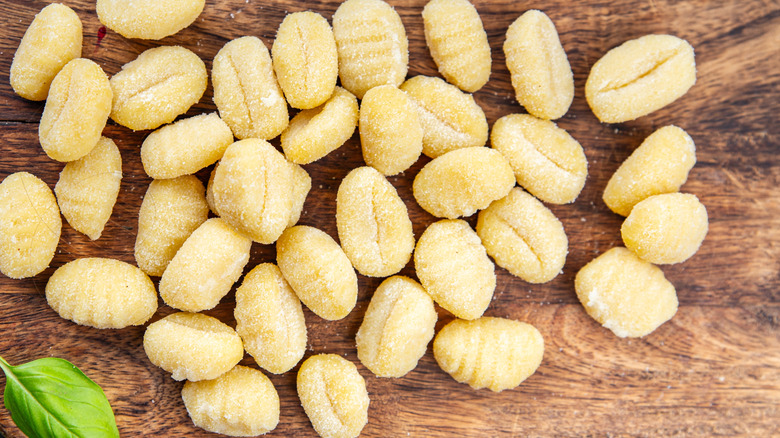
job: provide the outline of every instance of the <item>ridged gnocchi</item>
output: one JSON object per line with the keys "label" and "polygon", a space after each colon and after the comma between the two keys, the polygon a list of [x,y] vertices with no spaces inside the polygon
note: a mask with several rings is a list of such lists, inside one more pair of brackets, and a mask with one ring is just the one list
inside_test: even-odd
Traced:
{"label": "ridged gnocchi", "polygon": [[96,11],[100,22],[110,29],[115,31],[126,38],[133,38],[158,40],[176,33],[192,24],[201,13],[205,5],[205,0],[169,0],[165,1],[151,0],[97,0]]}

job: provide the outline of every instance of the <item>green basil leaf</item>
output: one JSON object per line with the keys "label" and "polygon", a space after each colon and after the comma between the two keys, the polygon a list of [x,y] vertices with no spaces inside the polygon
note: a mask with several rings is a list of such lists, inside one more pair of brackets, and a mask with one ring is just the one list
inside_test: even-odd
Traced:
{"label": "green basil leaf", "polygon": [[66,360],[58,358],[43,358],[13,367],[0,357],[0,365],[6,376],[6,385],[4,393],[4,402],[13,420],[22,432],[31,438],[88,437],[119,437],[114,415],[110,405],[102,389],[74,365]]}

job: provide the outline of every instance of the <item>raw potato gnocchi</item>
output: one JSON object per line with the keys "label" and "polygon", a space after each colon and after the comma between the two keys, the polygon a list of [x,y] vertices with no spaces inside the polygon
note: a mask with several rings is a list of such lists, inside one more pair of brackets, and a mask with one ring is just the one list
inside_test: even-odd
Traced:
{"label": "raw potato gnocchi", "polygon": [[35,17],[25,33],[14,56],[10,70],[10,83],[15,93],[28,100],[39,101],[46,100],[51,83],[57,74],[68,62],[81,56],[82,50],[82,24],[77,14],[70,7],[57,3],[53,3],[43,8]]}
{"label": "raw potato gnocchi", "polygon": [[336,202],[336,220],[339,238],[345,253],[357,271],[364,275],[374,277],[387,277],[400,271],[409,262],[415,243],[412,224],[405,205],[393,186],[376,170],[370,167],[361,167],[351,171],[342,181],[338,190]]}
{"label": "raw potato gnocchi", "polygon": [[586,100],[599,120],[605,123],[618,123],[632,120],[651,113],[671,103],[686,93],[696,82],[696,70],[693,47],[686,41],[672,35],[648,35],[625,42],[609,51],[593,65],[585,85]]}
{"label": "raw potato gnocchi", "polygon": [[358,436],[368,420],[367,414],[370,401],[364,379],[359,373],[356,366],[349,361],[335,354],[319,354],[308,358],[301,366],[297,376],[297,391],[302,405],[314,428],[322,438],[353,438]]}
{"label": "raw potato gnocchi", "polygon": [[279,374],[289,371],[303,358],[307,344],[307,331],[301,303],[277,266],[269,262],[254,267],[245,277],[241,285],[236,291],[236,304],[234,313],[237,325],[236,330],[244,343],[244,348],[255,360],[258,365],[272,373]]}
{"label": "raw potato gnocchi", "polygon": [[653,195],[676,192],[686,182],[689,172],[696,163],[695,146],[690,136],[681,128],[669,125],[658,129],[645,139],[642,143],[621,165],[610,179],[603,193],[603,200],[612,211],[623,216],[628,216],[637,203]]}
{"label": "raw potato gnocchi", "polygon": [[356,274],[349,260],[340,246],[327,233],[309,226],[298,225],[287,229],[276,243],[278,268],[303,303],[318,316],[328,320],[339,320],[349,314],[356,304],[358,287]]}
{"label": "raw potato gnocchi", "polygon": [[88,59],[78,58],[65,65],[52,82],[39,126],[39,138],[42,148],[51,159],[64,162],[74,161],[88,154],[97,143],[105,126],[111,109],[112,91],[108,78],[100,66]]}
{"label": "raw potato gnocchi", "polygon": [[517,101],[531,114],[541,119],[552,120],[560,118],[568,111],[574,96],[574,84],[572,71],[554,24],[546,14],[538,10],[528,10],[509,26],[503,48]]}
{"label": "raw potato gnocchi", "polygon": [[296,164],[306,164],[316,161],[342,146],[354,133],[359,118],[359,109],[356,97],[346,90],[337,86],[332,95],[325,103],[318,107],[300,111],[291,121],[288,127],[281,135],[281,145],[287,159]]}
{"label": "raw potato gnocchi", "polygon": [[208,218],[208,208],[204,195],[204,186],[195,176],[187,175],[178,178],[152,181],[145,194],[139,211],[138,228],[134,250],[137,266],[150,276],[161,276],[186,239]]}
{"label": "raw potato gnocchi", "polygon": [[246,139],[234,143],[228,147],[216,170],[213,183],[213,199],[215,208],[223,219],[248,236],[253,240],[263,244],[270,244],[276,241],[290,222],[293,193],[293,167],[276,148],[266,141],[258,139]]}
{"label": "raw potato gnocchi", "polygon": [[261,371],[244,366],[238,365],[228,372],[215,379],[196,382],[185,382],[182,391],[182,399],[190,417],[195,425],[208,431],[231,436],[255,436],[267,433],[275,429],[279,422],[280,402],[278,394],[271,381]]}
{"label": "raw potato gnocchi", "polygon": [[152,132],[143,142],[141,149],[141,158],[145,173],[155,179],[167,179],[195,173],[201,169],[214,163],[220,159],[229,145],[233,143],[233,135],[229,127],[220,118],[217,113],[210,113],[183,119]]}
{"label": "raw potato gnocchi", "polygon": [[518,184],[542,201],[557,204],[571,203],[576,199],[584,186],[587,175],[587,161],[582,146],[564,130],[556,126],[554,122],[539,119],[527,114],[511,114],[501,118],[494,124],[491,136],[492,147],[506,157],[511,165]]}
{"label": "raw potato gnocchi", "polygon": [[454,86],[439,78],[423,76],[416,76],[404,82],[400,88],[408,94],[416,105],[423,130],[423,140],[422,153],[431,158],[435,158],[456,149],[484,146],[488,138],[488,124],[484,112],[471,95],[464,93]]}
{"label": "raw potato gnocchi", "polygon": [[406,93],[391,85],[382,85],[371,89],[365,94],[361,102],[359,114],[359,131],[362,153],[365,163],[387,176],[393,175],[405,171],[415,163],[421,154],[423,132],[416,106]]}
{"label": "raw potato gnocchi", "polygon": [[159,283],[160,294],[165,303],[176,309],[191,312],[196,312],[211,309],[227,294],[240,276],[249,259],[249,254],[252,241],[238,232],[222,219],[212,218],[200,225],[186,240],[166,268]]}
{"label": "raw potato gnocchi", "polygon": [[655,264],[671,264],[683,262],[696,253],[701,245],[708,231],[708,217],[706,209],[694,194],[671,193],[652,196],[636,204],[622,225],[621,233],[624,244],[642,259]]}
{"label": "raw potato gnocchi", "polygon": [[135,266],[118,260],[103,258],[80,258],[65,264],[56,270],[48,281],[45,290],[46,299],[51,308],[62,317],[78,324],[102,329],[109,328],[117,329],[143,324],[150,319],[157,309],[157,295],[154,285],[147,275]]}
{"label": "raw potato gnocchi", "polygon": [[418,283],[408,277],[400,276],[393,276],[382,282],[373,294],[362,323],[356,335],[357,354],[362,364],[379,377],[402,377],[416,367],[420,358],[425,354],[428,344],[433,337],[437,316],[432,299]]}
{"label": "raw potato gnocchi", "polygon": [[290,218],[287,225],[288,228],[296,225],[303,211],[304,204],[309,192],[311,189],[311,177],[305,169],[299,165],[290,162],[292,170],[292,194]]}
{"label": "raw potato gnocchi", "polygon": [[470,216],[480,209],[484,209],[492,202],[506,196],[515,184],[515,179],[509,162],[497,150],[481,147],[472,147],[449,152],[431,161],[422,168],[415,178],[413,184],[413,195],[422,208],[436,217],[453,218]]}
{"label": "raw potato gnocchi", "polygon": [[326,19],[319,14],[309,11],[292,13],[286,16],[280,25],[272,47],[273,66],[280,86],[288,102],[293,108],[306,109],[317,107],[331,97],[338,78],[338,53],[333,32]]}
{"label": "raw potato gnocchi", "polygon": [[114,141],[105,137],[101,137],[96,146],[85,156],[78,160],[67,163],[61,173],[54,190],[62,214],[74,229],[85,234],[92,240],[98,239],[111,215],[119,193],[122,176],[122,162],[120,153]]}
{"label": "raw potato gnocchi", "polygon": [[506,269],[512,274],[530,283],[546,283],[562,272],[568,250],[568,240],[561,223],[550,210],[538,200],[516,186],[506,197],[494,202],[486,209],[480,212],[476,230],[488,254],[493,257],[498,265]]}
{"label": "raw potato gnocchi", "polygon": [[176,117],[187,112],[191,106],[199,101],[206,89],[208,78],[205,65],[197,55],[184,47],[176,46],[164,46],[146,50],[134,60],[124,65],[121,70],[109,80],[113,91],[113,104],[110,117],[119,124],[133,130],[141,130],[154,129],[164,124],[172,122]]}
{"label": "raw potato gnocchi", "polygon": [[648,334],[673,317],[677,310],[678,302],[675,288],[665,277],[660,268],[641,259],[627,248],[615,247],[602,254],[580,269],[575,278],[575,289],[579,300],[591,317],[620,337],[640,337]]}
{"label": "raw potato gnocchi", "polygon": [[289,118],[285,98],[274,73],[271,57],[266,46],[258,37],[246,36],[231,41],[224,45],[213,59],[212,78],[214,93],[214,101],[222,118],[228,125],[238,139],[256,138],[269,140],[278,136],[288,126]]}
{"label": "raw potato gnocchi", "polygon": [[108,28],[117,32],[126,38],[134,38],[154,40],[158,40],[176,33],[192,24],[204,9],[205,0],[97,0],[96,9],[99,21]]}
{"label": "raw potato gnocchi", "polygon": [[474,389],[488,388],[495,392],[515,388],[535,372],[541,363],[544,351],[544,339],[537,329],[530,324],[503,318],[483,317],[473,321],[455,320],[446,325],[435,337],[433,347],[434,357],[441,368],[459,382],[466,383]]}
{"label": "raw potato gnocchi", "polygon": [[473,93],[486,84],[490,76],[492,59],[487,36],[476,8],[467,0],[432,0],[427,3],[422,12],[424,23],[425,39],[433,59],[444,78],[464,91]]}
{"label": "raw potato gnocchi", "polygon": [[471,320],[481,317],[491,302],[496,285],[496,278],[494,265],[488,257],[479,237],[464,220],[440,220],[429,225],[418,241],[414,255],[415,270],[422,285],[436,303],[459,318]]}
{"label": "raw potato gnocchi", "polygon": [[179,312],[167,316],[149,325],[146,330],[143,339],[143,348],[150,361],[155,365],[171,373],[174,380],[185,380],[193,381],[208,380],[216,378],[232,369],[243,357],[244,350],[241,339],[233,329],[215,318],[204,314]]}
{"label": "raw potato gnocchi", "polygon": [[403,24],[398,14],[392,7],[382,0],[347,0],[340,5],[333,16],[333,30],[338,52],[339,75],[343,87],[361,99],[368,90],[379,85],[400,85],[406,76],[408,69],[408,41]]}
{"label": "raw potato gnocchi", "polygon": [[0,184],[0,272],[11,278],[18,279],[33,277],[46,269],[53,258],[60,238],[62,222],[56,199],[47,184],[33,175],[26,172],[17,172],[6,177]]}

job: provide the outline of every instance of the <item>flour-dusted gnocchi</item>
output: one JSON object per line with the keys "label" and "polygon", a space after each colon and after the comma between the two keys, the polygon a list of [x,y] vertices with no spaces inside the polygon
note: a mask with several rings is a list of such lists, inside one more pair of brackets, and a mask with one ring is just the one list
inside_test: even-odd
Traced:
{"label": "flour-dusted gnocchi", "polygon": [[422,128],[416,106],[406,93],[391,85],[381,85],[373,88],[366,92],[361,102],[359,116],[359,130],[362,153],[365,163],[387,176],[394,175],[407,169],[415,163],[421,154],[423,133]]}
{"label": "flour-dusted gnocchi", "polygon": [[464,93],[454,86],[439,78],[423,76],[416,76],[404,82],[400,88],[411,97],[417,108],[423,131],[423,140],[422,153],[431,158],[435,158],[447,152],[460,148],[484,146],[488,138],[488,126],[486,117],[484,112],[471,95]]}
{"label": "flour-dusted gnocchi", "polygon": [[205,0],[168,0],[164,1],[152,0],[97,0],[96,7],[98,18],[105,26],[127,38],[133,38],[157,40],[176,33],[192,24],[204,9]]}
{"label": "flour-dusted gnocchi", "polygon": [[693,140],[682,128],[671,125],[658,129],[645,139],[642,143],[621,165],[615,172],[608,182],[603,194],[603,200],[612,211],[623,216],[628,216],[635,204],[652,195],[676,192],[686,181],[690,171],[696,162],[695,147]]}
{"label": "flour-dusted gnocchi", "polygon": [[343,145],[354,133],[359,117],[359,109],[357,100],[353,94],[340,87],[336,87],[332,95],[325,103],[318,107],[301,111],[293,118],[288,127],[281,135],[281,145],[287,159],[296,164],[307,164],[320,159]]}
{"label": "flour-dusted gnocchi", "polygon": [[459,382],[466,383],[474,389],[488,388],[494,392],[498,392],[516,387],[534,373],[541,363],[544,351],[544,339],[538,330],[530,324],[503,318],[483,317],[473,321],[455,320],[446,325],[436,336],[433,347],[435,359],[441,368]]}
{"label": "flour-dusted gnocchi", "polygon": [[327,233],[309,226],[298,225],[287,229],[276,243],[278,265],[283,275],[303,303],[318,316],[328,320],[339,320],[349,314],[356,304],[358,287],[356,274],[349,260],[340,246]]}
{"label": "flour-dusted gnocchi", "polygon": [[151,363],[171,373],[174,380],[187,380],[192,381],[209,380],[219,377],[232,369],[243,358],[244,348],[240,337],[232,328],[213,317],[204,314],[179,312],[167,316],[149,325],[144,333],[143,348]]}
{"label": "flour-dusted gnocchi", "polygon": [[471,320],[481,317],[491,302],[496,285],[495,269],[480,241],[479,237],[471,228],[468,223],[462,220],[440,220],[429,225],[418,241],[414,255],[415,270],[424,288],[439,305],[459,318]]}
{"label": "flour-dusted gnocchi", "polygon": [[321,354],[309,357],[301,366],[297,376],[297,391],[302,405],[314,428],[321,437],[330,438],[353,438],[358,436],[368,420],[368,409],[370,401],[364,380],[353,363],[335,354]]}
{"label": "flour-dusted gnocchi", "polygon": [[145,173],[155,179],[167,179],[192,174],[214,163],[220,159],[229,145],[233,143],[233,135],[226,123],[215,113],[210,113],[183,119],[152,132],[144,141],[141,147],[141,158]]}
{"label": "flour-dusted gnocchi", "polygon": [[208,208],[204,195],[204,186],[195,176],[189,175],[176,178],[151,181],[139,209],[138,228],[134,250],[137,266],[150,276],[161,276],[186,239],[208,218]]}
{"label": "flour-dusted gnocchi", "polygon": [[287,126],[289,122],[287,103],[274,73],[271,57],[266,46],[258,37],[246,36],[228,42],[216,55],[213,62],[212,79],[214,90],[214,101],[222,118],[230,127],[234,135],[239,139],[256,138],[267,140],[277,137]]}
{"label": "flour-dusted gnocchi", "polygon": [[339,238],[345,253],[357,271],[366,276],[379,277],[386,277],[400,271],[410,259],[415,243],[412,226],[405,204],[385,177],[372,167],[361,167],[351,171],[341,182],[337,194],[336,219]]}
{"label": "flour-dusted gnocchi", "polygon": [[670,193],[652,196],[636,204],[622,225],[621,232],[624,245],[642,259],[655,264],[669,264],[680,263],[688,259],[698,251],[708,231],[708,217],[706,209],[694,194]]}
{"label": "flour-dusted gnocchi", "polygon": [[674,316],[678,307],[678,300],[674,286],[667,280],[660,268],[641,259],[627,248],[615,247],[597,257],[580,269],[575,278],[575,290],[579,300],[591,317],[620,337],[639,337],[647,335]]}
{"label": "flour-dusted gnocchi", "polygon": [[110,117],[119,124],[134,130],[154,129],[164,124],[172,122],[176,117],[187,112],[191,106],[199,101],[206,89],[208,77],[205,64],[195,53],[181,46],[163,46],[146,50],[134,60],[124,65],[118,73],[111,77],[110,82],[113,93],[113,104]]}
{"label": "flour-dusted gnocchi", "polygon": [[574,84],[572,71],[554,24],[544,12],[537,10],[528,10],[509,26],[503,48],[517,101],[531,114],[541,119],[552,120],[560,118],[568,111],[574,97]]}
{"label": "flour-dusted gnocchi", "polygon": [[488,82],[490,75],[492,58],[486,33],[476,8],[467,0],[432,0],[427,3],[422,12],[426,42],[432,57],[440,72],[447,81],[467,92],[475,92]]}
{"label": "flour-dusted gnocchi", "polygon": [[587,161],[582,146],[564,130],[556,126],[554,122],[540,119],[527,114],[511,114],[501,118],[494,124],[491,139],[492,146],[508,159],[514,172],[517,182],[529,192],[543,201],[556,204],[572,203],[578,196],[584,186],[587,175]]}
{"label": "flour-dusted gnocchi", "polygon": [[492,202],[506,196],[515,184],[515,178],[509,163],[502,154],[493,149],[481,147],[472,147],[452,151],[436,158],[424,166],[416,176],[413,183],[413,195],[420,206],[435,217],[454,218],[470,216],[480,209],[484,209]]}
{"label": "flour-dusted gnocchi", "polygon": [[635,119],[653,112],[671,103],[686,93],[696,82],[696,70],[693,47],[686,41],[675,36],[654,34],[645,36],[625,42],[609,51],[593,65],[585,85],[585,94],[589,105],[599,120],[605,123],[619,123]]}
{"label": "flour-dusted gnocchi", "polygon": [[51,83],[57,74],[68,62],[81,56],[82,50],[82,24],[77,14],[68,6],[57,3],[52,3],[42,9],[35,17],[25,33],[13,58],[10,70],[10,84],[15,93],[28,100],[39,101],[46,100]]}
{"label": "flour-dusted gnocchi", "polygon": [[0,184],[0,272],[11,278],[18,279],[32,277],[45,270],[53,258],[60,238],[62,223],[59,209],[55,197],[46,183],[28,172],[18,172],[7,176]]}
{"label": "flour-dusted gnocchi", "polygon": [[141,325],[151,318],[157,309],[157,295],[154,285],[147,275],[135,266],[118,260],[103,258],[80,258],[65,264],[56,270],[46,284],[45,293],[47,301],[51,308],[62,317],[78,324],[104,329],[108,328],[119,329],[134,325]]}
{"label": "flour-dusted gnocchi", "polygon": [[416,367],[419,360],[425,353],[428,344],[433,337],[437,316],[432,299],[418,283],[408,277],[394,276],[383,281],[373,294],[362,323],[356,335],[357,354],[362,364],[379,377],[402,377]]}
{"label": "flour-dusted gnocchi", "polygon": [[237,324],[236,330],[243,340],[245,349],[255,360],[260,367],[274,374],[280,374],[291,370],[302,358],[306,350],[307,340],[307,331],[301,303],[277,266],[269,262],[257,266],[249,272],[236,292],[236,305],[234,313]]}
{"label": "flour-dusted gnocchi", "polygon": [[342,86],[361,99],[368,90],[376,86],[388,84],[398,86],[403,82],[408,70],[408,41],[404,27],[399,15],[392,7],[382,0],[347,0],[340,5],[333,17],[333,31],[338,50],[339,66],[339,75]]}
{"label": "flour-dusted gnocchi", "polygon": [[237,231],[221,218],[212,218],[203,223],[187,238],[164,271],[159,284],[160,294],[165,303],[176,309],[191,312],[197,312],[213,308],[230,290],[241,274],[249,259],[249,254],[252,241]]}
{"label": "flour-dusted gnocchi", "polygon": [[310,11],[288,14],[280,25],[272,47],[272,57],[274,70],[288,103],[294,108],[307,109],[317,107],[329,99],[333,92],[338,78],[338,54],[335,39],[331,27],[322,15]]}
{"label": "flour-dusted gnocchi", "polygon": [[231,436],[255,436],[267,433],[275,429],[279,422],[280,402],[278,394],[271,381],[260,370],[239,365],[216,379],[185,383],[182,390],[182,399],[189,415],[195,425],[208,431]]}
{"label": "flour-dusted gnocchi", "polygon": [[531,283],[546,283],[562,272],[568,250],[568,240],[561,223],[550,210],[538,200],[521,189],[516,187],[506,197],[494,202],[486,209],[480,212],[476,230],[488,254],[495,259],[496,263],[513,274]]}
{"label": "flour-dusted gnocchi", "polygon": [[100,66],[88,59],[77,58],[65,65],[52,82],[39,126],[39,140],[43,149],[50,158],[65,162],[77,160],[90,152],[96,145],[106,124],[111,109],[112,91],[108,78]]}
{"label": "flour-dusted gnocchi", "polygon": [[78,160],[67,163],[61,173],[54,190],[62,214],[73,228],[85,234],[92,240],[99,239],[111,215],[119,193],[122,176],[122,162],[120,153],[114,141],[105,137],[101,137],[96,146],[85,156]]}
{"label": "flour-dusted gnocchi", "polygon": [[266,141],[258,139],[246,139],[234,143],[228,147],[215,172],[213,183],[213,199],[216,210],[223,219],[255,241],[264,244],[270,244],[276,241],[289,223],[291,214],[293,193],[293,167],[276,148]]}

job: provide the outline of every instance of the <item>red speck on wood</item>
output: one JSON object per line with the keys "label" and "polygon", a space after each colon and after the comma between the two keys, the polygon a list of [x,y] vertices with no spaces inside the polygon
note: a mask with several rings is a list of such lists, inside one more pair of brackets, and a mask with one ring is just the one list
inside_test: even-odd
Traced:
{"label": "red speck on wood", "polygon": [[106,36],[107,30],[105,26],[101,26],[98,30],[97,35],[97,44],[95,45],[99,46],[103,38]]}

